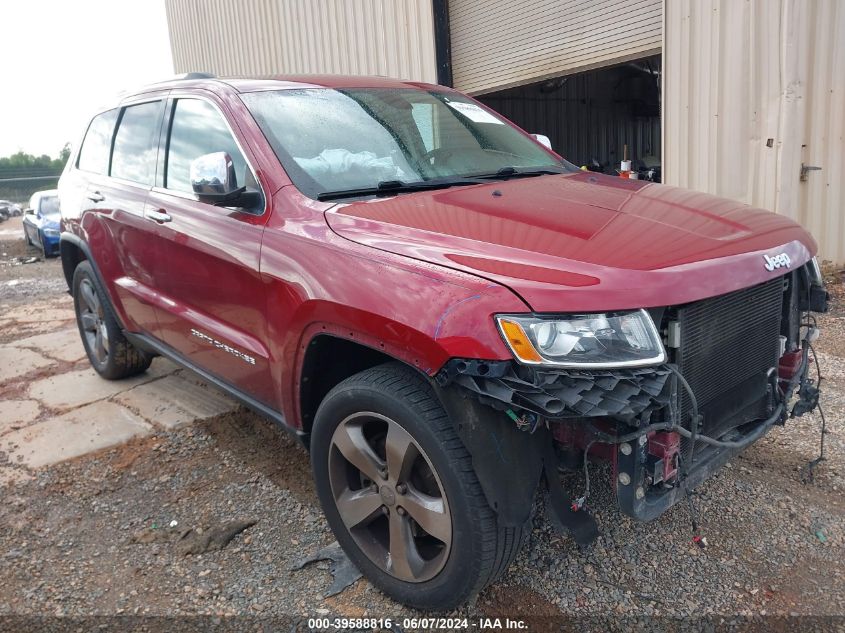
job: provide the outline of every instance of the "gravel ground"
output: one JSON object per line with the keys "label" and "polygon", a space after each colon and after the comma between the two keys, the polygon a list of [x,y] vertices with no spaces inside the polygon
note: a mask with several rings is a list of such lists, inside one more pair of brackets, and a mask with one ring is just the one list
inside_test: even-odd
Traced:
{"label": "gravel ground", "polygon": [[[242,409],[178,431],[164,433],[36,472],[32,480],[3,488],[0,509],[0,615],[231,615],[316,617],[396,617],[420,615],[389,600],[362,578],[336,597],[323,598],[331,580],[327,562],[290,571],[297,560],[334,541],[316,500],[307,453],[282,431]],[[545,616],[581,617],[579,628],[651,628],[655,617],[687,618],[709,615],[715,623],[751,616],[788,616],[785,631],[807,622],[797,616],[845,616],[845,469],[845,291],[837,284],[833,311],[819,319],[824,333],[817,347],[825,378],[823,400],[828,425],[827,460],[818,467],[813,484],[803,483],[806,463],[818,454],[820,420],[817,413],[775,429],[700,488],[695,501],[709,545],[704,551],[691,543],[689,513],[678,505],[655,522],[639,525],[617,511],[600,465],[592,467],[594,493],[590,500],[603,536],[586,552],[552,531],[539,505],[529,543],[504,578],[453,615],[526,618],[535,630],[559,630],[562,622]],[[25,300],[56,306],[61,267],[52,261],[20,266],[0,266],[0,310]],[[181,529],[208,529],[231,520],[257,520],[221,550],[198,555],[182,555],[173,540]],[[19,294],[14,279],[31,279],[31,293]],[[571,475],[567,484],[581,489],[581,475]],[[11,336],[23,324],[12,324],[2,336]],[[14,251],[7,242],[0,251]]]}
{"label": "gravel ground", "polygon": [[[60,260],[56,257],[45,259],[41,250],[33,246],[27,246],[23,239],[22,217],[16,217],[0,224],[0,305],[12,305],[67,293],[67,285],[62,274]],[[38,260],[32,263],[21,263],[34,259]]]}

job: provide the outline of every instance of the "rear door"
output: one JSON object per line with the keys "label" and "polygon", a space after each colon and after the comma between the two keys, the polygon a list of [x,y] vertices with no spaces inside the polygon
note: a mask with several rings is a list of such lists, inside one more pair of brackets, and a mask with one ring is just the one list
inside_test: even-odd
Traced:
{"label": "rear door", "polygon": [[262,403],[273,406],[265,323],[266,295],[259,273],[259,261],[262,236],[266,219],[264,202],[256,209],[225,208],[199,202],[193,193],[190,180],[190,163],[201,155],[222,151],[230,154],[236,169],[238,184],[259,188],[254,171],[234,132],[237,128],[226,120],[222,106],[210,97],[187,94],[170,99],[162,146],[164,155],[158,185],[151,193],[148,202],[148,215],[156,220],[156,246],[158,261],[157,289],[163,294],[159,312],[162,340],[196,366],[222,379]]}
{"label": "rear door", "polygon": [[166,94],[152,96],[148,95],[102,115],[93,121],[83,143],[76,168],[85,174],[85,187],[81,194],[81,223],[94,258],[109,288],[122,308],[128,329],[154,334],[158,332],[155,304],[155,277],[156,257],[148,235],[152,225],[144,216],[148,194],[155,182],[159,143],[166,99]]}

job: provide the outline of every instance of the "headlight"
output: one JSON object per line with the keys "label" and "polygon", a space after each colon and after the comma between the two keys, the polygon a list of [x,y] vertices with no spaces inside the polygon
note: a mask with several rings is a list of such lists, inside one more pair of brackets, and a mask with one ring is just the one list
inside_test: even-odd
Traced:
{"label": "headlight", "polygon": [[497,315],[496,319],[503,337],[519,361],[526,364],[547,365],[576,368],[602,368],[647,366],[665,362],[665,352],[658,332],[650,315],[644,309],[638,311],[575,315],[564,317],[553,317],[518,315]]}
{"label": "headlight", "polygon": [[47,237],[57,237],[60,235],[60,231],[56,229],[48,229],[50,228],[42,230]]}

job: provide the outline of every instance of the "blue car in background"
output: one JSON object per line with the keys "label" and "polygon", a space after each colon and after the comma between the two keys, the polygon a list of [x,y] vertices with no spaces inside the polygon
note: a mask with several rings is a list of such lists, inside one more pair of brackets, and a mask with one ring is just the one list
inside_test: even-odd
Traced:
{"label": "blue car in background", "polygon": [[48,257],[59,254],[60,228],[60,211],[58,193],[56,189],[37,192],[31,197],[29,207],[24,211],[23,226],[27,244],[40,247],[44,251],[44,256]]}

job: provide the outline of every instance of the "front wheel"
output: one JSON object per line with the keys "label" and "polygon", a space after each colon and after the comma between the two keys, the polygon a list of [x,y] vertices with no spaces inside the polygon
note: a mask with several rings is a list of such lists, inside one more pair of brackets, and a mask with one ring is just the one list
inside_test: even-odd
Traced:
{"label": "front wheel", "polygon": [[89,261],[83,261],[75,269],[73,279],[73,298],[77,322],[83,345],[92,366],[103,378],[113,380],[133,376],[143,372],[151,365],[152,356],[136,348],[125,338],[105,292],[95,275]]}
{"label": "front wheel", "polygon": [[450,609],[464,603],[505,570],[515,556],[522,541],[522,528],[499,528],[496,513],[489,507],[467,452],[429,384],[413,370],[396,362],[364,371],[340,383],[325,397],[316,414],[311,441],[312,461],[317,491],[329,524],[345,552],[371,582],[397,601],[421,609]]}

